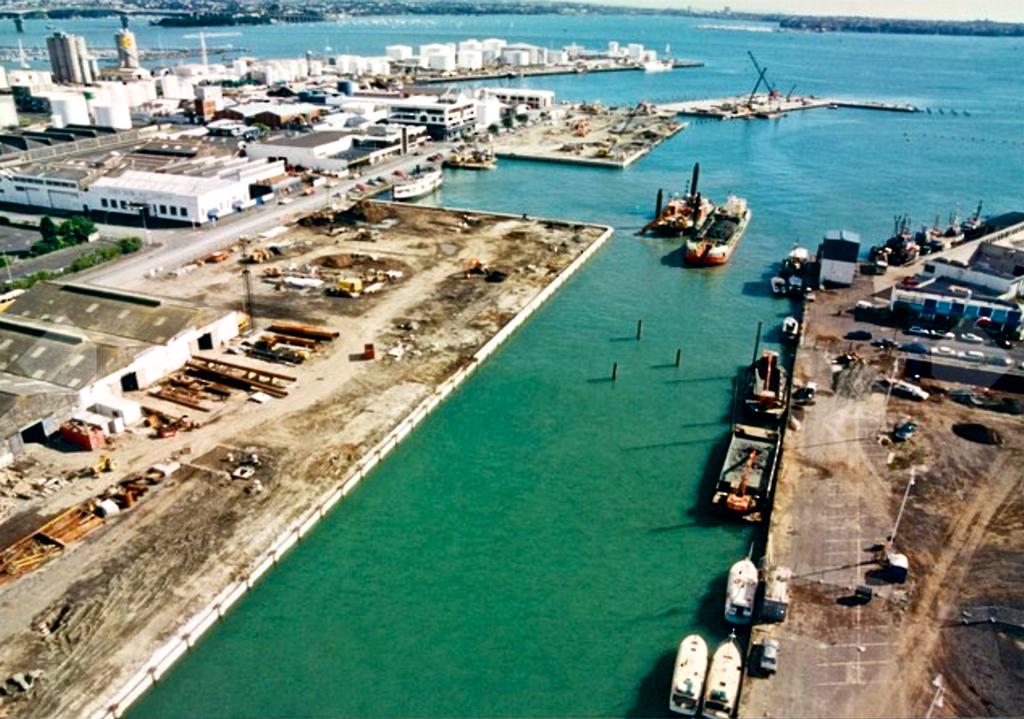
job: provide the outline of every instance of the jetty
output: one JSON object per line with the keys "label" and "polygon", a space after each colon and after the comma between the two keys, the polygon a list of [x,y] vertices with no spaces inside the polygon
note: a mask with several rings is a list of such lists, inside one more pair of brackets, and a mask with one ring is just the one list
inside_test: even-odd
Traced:
{"label": "jetty", "polygon": [[731,119],[773,119],[789,113],[814,109],[857,109],[909,113],[921,112],[919,107],[906,103],[828,98],[813,96],[781,96],[770,93],[763,93],[752,96],[742,95],[720,98],[689,100],[673,103],[664,103],[657,106],[660,111],[673,114],[726,120]]}

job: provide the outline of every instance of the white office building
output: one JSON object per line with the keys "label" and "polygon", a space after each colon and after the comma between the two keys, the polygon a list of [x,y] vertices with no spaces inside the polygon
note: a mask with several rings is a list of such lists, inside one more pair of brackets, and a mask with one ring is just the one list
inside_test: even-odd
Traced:
{"label": "white office building", "polygon": [[436,140],[445,140],[461,136],[467,132],[474,130],[476,125],[476,102],[471,98],[460,96],[450,100],[442,98],[419,96],[394,101],[389,107],[388,119],[392,123],[423,126],[430,137]]}

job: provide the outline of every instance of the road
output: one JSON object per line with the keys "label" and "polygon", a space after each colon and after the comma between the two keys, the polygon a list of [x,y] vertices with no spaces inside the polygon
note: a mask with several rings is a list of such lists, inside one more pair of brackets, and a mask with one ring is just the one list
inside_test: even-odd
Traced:
{"label": "road", "polygon": [[[179,267],[233,243],[242,235],[251,235],[260,233],[326,207],[330,201],[344,200],[348,192],[371,177],[386,177],[399,170],[406,172],[425,161],[425,156],[437,153],[447,154],[454,145],[443,143],[431,144],[419,154],[406,156],[374,166],[364,176],[343,180],[337,186],[316,188],[315,194],[294,196],[288,205],[275,204],[260,206],[235,214],[193,230],[187,228],[150,230],[148,236],[150,244],[138,253],[82,273],[76,276],[76,280],[113,287],[117,287],[152,272]],[[139,229],[109,226],[101,226],[101,233],[110,236],[139,235]]]}

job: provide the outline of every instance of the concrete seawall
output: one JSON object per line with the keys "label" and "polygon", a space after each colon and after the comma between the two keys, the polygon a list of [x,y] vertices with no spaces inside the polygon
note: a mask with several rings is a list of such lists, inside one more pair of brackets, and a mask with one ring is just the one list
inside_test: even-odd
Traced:
{"label": "concrete seawall", "polygon": [[[157,648],[135,673],[121,686],[96,703],[87,715],[95,719],[119,719],[144,692],[155,684],[187,651],[195,646],[201,636],[226,614],[230,608],[256,584],[259,579],[299,541],[340,501],[355,489],[364,478],[421,422],[451,394],[601,248],[613,233],[611,226],[602,226],[604,231],[601,235],[525,305],[522,309],[475,353],[470,361],[441,383],[381,440],[366,452],[340,482],[315,501],[312,507],[291,523],[251,564],[240,578],[224,587],[209,604],[179,625],[172,638]],[[462,212],[500,217],[522,217],[509,214],[456,209]],[[589,223],[531,218],[566,225],[594,225]],[[453,208],[436,208],[440,211],[449,211]]]}

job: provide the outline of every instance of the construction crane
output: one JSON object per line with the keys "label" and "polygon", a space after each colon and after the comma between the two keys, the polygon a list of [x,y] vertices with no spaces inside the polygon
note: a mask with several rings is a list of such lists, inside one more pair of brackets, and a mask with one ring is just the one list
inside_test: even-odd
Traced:
{"label": "construction crane", "polygon": [[753,101],[757,91],[763,83],[768,90],[769,99],[773,99],[778,97],[780,93],[771,83],[766,76],[767,68],[762,68],[751,51],[747,51],[750,58],[755,68],[758,72],[758,78],[748,100],[747,107],[752,107]]}
{"label": "construction crane", "polygon": [[796,83],[794,83],[790,89],[786,96],[786,102],[790,102],[791,99],[796,87]]}
{"label": "construction crane", "polygon": [[242,33],[236,32],[199,32],[199,33],[183,35],[183,38],[190,39],[194,39],[198,38],[200,42],[201,58],[201,62],[204,67],[208,65],[208,56],[206,42],[206,38],[211,37],[230,37],[241,36]]}
{"label": "construction crane", "polygon": [[726,501],[726,505],[729,510],[740,513],[745,513],[750,511],[755,506],[754,497],[747,494],[750,473],[758,453],[757,449],[751,449],[744,467],[741,481],[736,491],[728,495]]}

